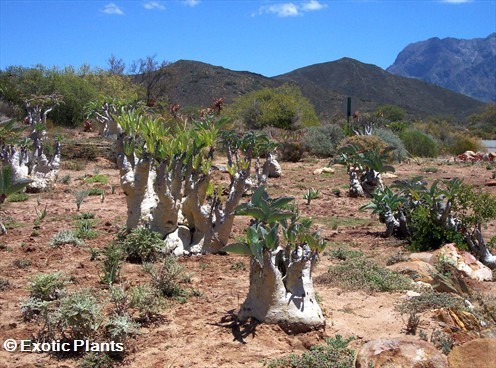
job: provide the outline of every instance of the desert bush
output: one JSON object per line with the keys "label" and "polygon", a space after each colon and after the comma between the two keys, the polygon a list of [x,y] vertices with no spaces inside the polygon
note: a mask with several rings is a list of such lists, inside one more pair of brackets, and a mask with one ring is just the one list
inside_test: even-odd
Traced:
{"label": "desert bush", "polygon": [[111,341],[119,343],[125,344],[129,336],[138,334],[140,325],[131,319],[130,315],[124,314],[125,315],[113,314],[106,323],[105,326],[107,334]]}
{"label": "desert bush", "polygon": [[101,263],[101,268],[100,281],[104,284],[108,285],[112,285],[118,278],[121,265],[123,260],[125,256],[125,252],[121,246],[115,242],[112,242],[106,246],[102,252],[104,258]]}
{"label": "desert bush", "polygon": [[343,130],[336,124],[321,125],[323,126],[310,127],[304,137],[304,142],[310,152],[318,156],[325,157],[330,157],[334,154],[339,143],[345,136]]}
{"label": "desert bush", "polygon": [[17,192],[12,194],[7,197],[7,201],[10,202],[23,202],[28,200],[29,199],[29,195],[25,193],[21,192]]}
{"label": "desert bush", "polygon": [[456,155],[462,154],[467,151],[475,151],[473,152],[482,151],[484,147],[480,139],[461,133],[454,133],[451,137],[450,142],[446,146],[446,150],[450,153]]}
{"label": "desert bush", "polygon": [[325,345],[315,345],[311,347],[310,351],[302,353],[301,355],[291,354],[287,357],[271,360],[263,364],[269,368],[284,368],[288,367],[297,368],[354,368],[354,351],[347,346],[354,338],[343,339],[340,335],[337,335],[333,338],[325,338]]}
{"label": "desert bush", "polygon": [[454,230],[445,228],[445,226],[436,224],[433,218],[432,212],[430,208],[426,206],[418,206],[411,212],[411,228],[415,236],[411,236],[409,247],[410,251],[419,252],[434,250],[439,248],[444,244],[454,242],[461,245],[465,242],[462,235]]}
{"label": "desert bush", "polygon": [[66,283],[62,276],[60,272],[45,274],[38,274],[33,277],[30,282],[28,286],[28,290],[30,293],[30,297],[44,301],[52,301],[57,299],[63,294]]}
{"label": "desert bush", "polygon": [[118,240],[126,255],[126,260],[135,263],[140,263],[153,261],[157,259],[159,251],[163,246],[163,239],[161,234],[150,230],[146,228],[134,228],[129,234],[121,236]]}
{"label": "desert bush", "polygon": [[73,339],[91,339],[96,337],[98,331],[104,320],[102,313],[103,305],[99,303],[93,292],[88,289],[81,289],[69,294],[60,300],[60,304],[56,312],[57,323],[63,331],[69,331],[69,336]]}
{"label": "desert bush", "polygon": [[283,141],[281,144],[281,160],[289,162],[297,162],[301,160],[303,155],[306,151],[305,145],[298,141]]}
{"label": "desert bush", "polygon": [[77,368],[111,368],[115,366],[114,361],[108,354],[104,353],[97,353],[94,352],[87,354],[79,360],[78,365],[77,363]]}
{"label": "desert bush", "polygon": [[370,151],[375,151],[379,152],[384,150],[388,145],[380,137],[373,135],[357,135],[344,138],[339,144],[338,150],[339,150],[346,146],[353,145],[357,147],[359,152]]}
{"label": "desert bush", "polygon": [[392,131],[388,129],[383,128],[379,128],[374,130],[373,134],[377,136],[383,140],[388,146],[395,147],[395,150],[391,152],[393,159],[399,162],[401,162],[408,157],[408,153],[403,142],[398,135],[397,135]]}
{"label": "desert bush", "polygon": [[434,291],[429,291],[408,299],[403,300],[403,301],[395,306],[396,310],[403,314],[420,313],[433,309],[446,308],[451,308],[461,310],[465,310],[464,300],[458,296],[448,293],[442,293]]}
{"label": "desert bush", "polygon": [[61,230],[50,240],[49,245],[52,247],[57,247],[62,245],[71,244],[76,246],[80,246],[84,244],[84,241],[78,237],[75,231],[71,230]]}
{"label": "desert bush", "polygon": [[317,283],[329,283],[334,284],[344,289],[355,290],[380,291],[383,292],[390,291],[405,290],[413,288],[411,280],[395,272],[389,270],[363,257],[350,257],[336,265],[330,266],[327,272],[316,279]]}
{"label": "desert bush", "polygon": [[160,312],[163,306],[163,300],[157,289],[152,287],[149,285],[140,285],[133,287],[130,291],[130,297],[129,306],[137,310],[139,314],[139,318],[147,321],[152,319],[156,315]]}
{"label": "desert bush", "polygon": [[438,148],[438,144],[435,138],[429,134],[423,132],[415,129],[411,129],[405,131],[401,133],[400,137],[404,144],[406,149],[412,156],[425,157],[435,157],[439,154]]}
{"label": "desert bush", "polygon": [[95,175],[87,177],[84,180],[85,183],[90,184],[98,183],[103,184],[107,184],[108,182],[108,176],[104,174],[95,174]]}
{"label": "desert bush", "polygon": [[161,264],[157,266],[149,263],[144,264],[144,270],[152,277],[152,286],[156,288],[163,296],[170,297],[178,296],[183,294],[183,290],[179,284],[185,280],[186,275],[184,271],[184,267],[178,263],[176,259],[172,256],[166,256]]}
{"label": "desert bush", "polygon": [[76,231],[75,233],[78,238],[83,239],[92,239],[98,236],[98,232],[95,230],[93,228],[95,224],[95,220],[87,219],[83,219],[76,222]]}

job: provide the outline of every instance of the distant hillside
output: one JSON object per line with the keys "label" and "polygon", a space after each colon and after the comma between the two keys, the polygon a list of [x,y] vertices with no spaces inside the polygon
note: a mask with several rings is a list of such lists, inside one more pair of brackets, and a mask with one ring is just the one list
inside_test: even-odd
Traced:
{"label": "distant hillside", "polygon": [[481,107],[482,103],[466,96],[414,79],[395,76],[374,65],[362,63],[356,60],[348,58],[344,58],[333,62],[311,65],[274,78],[279,81],[296,83],[301,87],[303,92],[316,106],[319,111],[340,108],[342,100],[334,99],[329,100],[330,95],[352,96],[356,98],[358,110],[374,110],[377,105],[386,104],[392,104],[400,106],[414,115],[450,115],[461,118],[475,112]]}
{"label": "distant hillside", "polygon": [[386,70],[396,75],[417,78],[472,97],[485,102],[496,102],[496,33],[493,33],[486,38],[465,39],[447,38],[443,39],[433,38],[408,45],[397,57],[393,65]]}
{"label": "distant hillside", "polygon": [[344,58],[337,61],[309,66],[272,78],[244,71],[240,72],[200,62],[181,60],[167,66],[165,75],[160,82],[160,89],[164,91],[169,102],[178,103],[182,106],[209,106],[215,98],[223,97],[226,103],[231,103],[238,96],[266,87],[274,88],[285,83],[293,83],[299,86],[304,96],[313,103],[318,114],[333,116],[341,113],[343,101],[349,96],[353,96],[358,110],[370,111],[382,104],[394,104],[402,107],[414,116],[439,115],[451,115],[461,119],[477,111],[484,104],[473,99],[418,80],[395,76],[374,65],[365,64],[349,58]]}
{"label": "distant hillside", "polygon": [[272,88],[282,84],[279,82],[255,73],[234,71],[220,67],[196,61],[180,60],[166,67],[166,75],[160,82],[160,88],[166,91],[168,99],[171,103],[178,103],[182,106],[190,106],[205,107],[211,105],[214,99],[222,97],[226,103],[230,103],[237,97],[258,89],[268,87]]}

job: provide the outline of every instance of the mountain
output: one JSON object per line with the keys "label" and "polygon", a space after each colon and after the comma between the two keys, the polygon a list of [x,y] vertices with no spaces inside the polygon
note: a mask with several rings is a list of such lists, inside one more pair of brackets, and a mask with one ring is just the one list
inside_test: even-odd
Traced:
{"label": "mountain", "polygon": [[483,103],[468,97],[419,80],[395,76],[374,65],[365,64],[353,59],[344,58],[337,61],[313,65],[271,78],[245,71],[234,71],[217,66],[195,61],[181,60],[168,65],[156,89],[164,92],[169,102],[178,103],[184,107],[190,106],[201,107],[209,106],[215,98],[223,97],[226,103],[231,103],[237,97],[262,88],[274,88],[286,83],[292,83],[299,86],[303,94],[313,103],[318,114],[329,117],[342,113],[342,106],[347,96],[353,97],[354,108],[364,111],[373,111],[378,105],[393,104],[402,107],[412,116],[419,117],[430,115],[450,115],[461,119],[479,110]]}
{"label": "mountain", "polygon": [[226,103],[230,103],[237,97],[258,89],[267,88],[273,88],[281,85],[280,82],[258,74],[242,71],[234,71],[205,63],[187,60],[180,60],[171,64],[166,67],[164,77],[161,79],[159,89],[165,91],[169,101],[173,103],[178,103],[182,106],[206,107],[211,105],[215,98],[223,97]]}
{"label": "mountain", "polygon": [[374,65],[366,64],[350,58],[343,58],[336,61],[312,65],[275,77],[277,81],[294,83],[300,86],[302,93],[314,103],[316,110],[320,112],[340,109],[344,96],[354,97],[357,109],[364,111],[374,110],[378,105],[387,104],[392,104],[402,107],[412,115],[416,116],[435,115],[450,115],[461,118],[477,111],[483,104],[471,98],[416,79],[402,77],[394,75]]}
{"label": "mountain", "polygon": [[404,50],[400,52],[395,61],[386,71],[396,75],[407,77],[417,78],[472,97],[485,102],[496,102],[496,33],[493,33],[486,38],[465,39],[447,38],[442,39],[434,38],[408,45]]}

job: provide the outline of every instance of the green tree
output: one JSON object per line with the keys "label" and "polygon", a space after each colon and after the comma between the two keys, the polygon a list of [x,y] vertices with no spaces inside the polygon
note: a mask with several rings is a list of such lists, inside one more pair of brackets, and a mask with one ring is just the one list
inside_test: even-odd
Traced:
{"label": "green tree", "polygon": [[240,97],[231,105],[226,113],[234,119],[239,120],[249,129],[261,129],[268,126],[291,130],[307,126],[315,126],[319,125],[319,120],[312,105],[309,100],[304,97],[298,87],[292,86],[286,84],[277,88],[265,88]]}

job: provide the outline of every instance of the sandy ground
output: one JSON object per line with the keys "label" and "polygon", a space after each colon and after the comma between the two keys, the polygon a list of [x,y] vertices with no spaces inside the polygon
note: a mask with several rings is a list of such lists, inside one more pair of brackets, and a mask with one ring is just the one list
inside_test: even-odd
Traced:
{"label": "sandy ground", "polygon": [[[316,284],[327,326],[324,331],[298,335],[288,335],[278,327],[263,324],[239,326],[235,322],[235,316],[248,291],[249,260],[245,257],[233,255],[206,255],[181,258],[181,262],[192,276],[188,287],[198,291],[197,295],[190,298],[186,303],[170,302],[157,321],[141,328],[141,334],[130,341],[125,357],[120,364],[124,367],[262,367],[265,360],[304,351],[314,344],[322,343],[324,338],[338,334],[355,337],[354,347],[370,339],[404,335],[405,322],[394,308],[406,293],[369,293],[362,291],[346,291],[328,285]],[[37,324],[23,321],[19,305],[28,295],[27,287],[30,277],[39,273],[62,271],[71,281],[68,289],[87,288],[104,290],[99,281],[99,261],[90,261],[89,248],[103,248],[110,242],[125,222],[126,208],[124,194],[118,186],[118,173],[113,164],[104,158],[86,165],[83,171],[61,170],[59,177],[72,176],[69,184],[58,183],[52,192],[39,194],[30,194],[28,201],[6,204],[1,215],[11,223],[10,233],[0,238],[4,246],[0,251],[0,277],[9,281],[11,287],[0,292],[0,342],[10,338],[18,340],[31,338],[40,328]],[[327,160],[310,159],[298,163],[282,163],[284,177],[270,180],[269,191],[273,196],[290,194],[296,197],[303,214],[314,218],[331,246],[337,244],[362,250],[369,257],[381,264],[398,251],[407,252],[402,242],[377,236],[384,228],[372,215],[356,210],[368,200],[346,198],[347,178],[344,167],[337,167],[334,174],[313,175],[313,171],[326,165]],[[88,197],[81,207],[81,211],[94,213],[97,221],[96,229],[100,234],[81,247],[67,246],[52,248],[47,244],[59,230],[75,228],[74,217],[77,213],[73,192],[85,187],[82,178],[96,172],[108,175],[112,184],[118,187],[112,195],[107,184],[104,204],[98,196]],[[482,184],[491,179],[491,172],[483,165],[454,164],[446,159],[433,162],[429,161],[399,165],[395,174],[402,178],[424,175],[429,178],[450,178],[458,176],[473,184]],[[47,354],[9,353],[0,347],[0,367],[74,367],[78,361],[73,358],[62,358]],[[122,282],[131,285],[147,282],[147,276],[138,265],[125,264],[122,271]],[[37,229],[33,223],[36,218],[35,208],[38,201],[47,207],[48,214]],[[310,187],[320,190],[318,199],[313,200],[310,206],[304,205],[303,194]],[[332,262],[324,254],[315,270],[314,277],[323,274]],[[232,234],[232,240],[243,235],[246,219],[237,219]],[[427,313],[421,322],[425,328],[435,328],[437,322]],[[494,282],[472,286],[488,292],[495,292]],[[488,237],[496,233],[494,223],[487,228]],[[422,172],[427,167],[438,168],[436,173]],[[23,259],[31,263],[24,268],[18,267]],[[337,196],[332,192],[339,188],[342,196]],[[494,193],[496,187],[486,187]]]}

